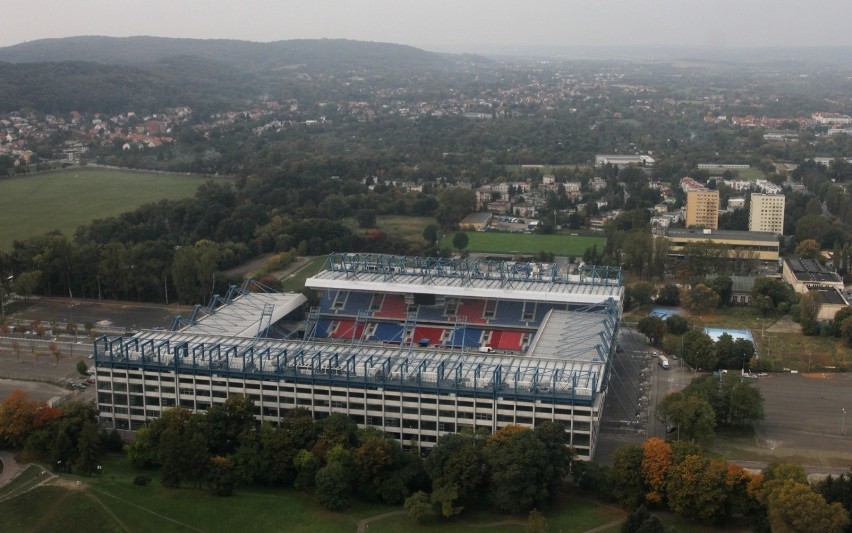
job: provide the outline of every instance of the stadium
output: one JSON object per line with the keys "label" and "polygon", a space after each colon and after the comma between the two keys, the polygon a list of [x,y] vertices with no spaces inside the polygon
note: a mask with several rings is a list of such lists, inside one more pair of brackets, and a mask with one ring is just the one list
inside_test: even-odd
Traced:
{"label": "stadium", "polygon": [[564,423],[579,459],[591,459],[595,452],[603,410],[614,363],[623,299],[621,272],[617,267],[575,266],[563,272],[556,264],[349,254],[330,254],[320,272],[305,283],[316,295],[310,308],[303,294],[271,292],[251,280],[194,311],[188,318],[177,317],[169,330],[144,330],[131,337],[98,337],[94,349],[99,411],[102,424],[124,430],[135,430],[173,406],[202,411],[232,395],[245,395],[254,401],[257,419],[274,423],[290,409],[307,408],[317,418],[344,412],[359,425],[377,427],[406,446],[427,453],[441,435],[473,428],[489,434],[510,423],[533,427],[549,420]]}

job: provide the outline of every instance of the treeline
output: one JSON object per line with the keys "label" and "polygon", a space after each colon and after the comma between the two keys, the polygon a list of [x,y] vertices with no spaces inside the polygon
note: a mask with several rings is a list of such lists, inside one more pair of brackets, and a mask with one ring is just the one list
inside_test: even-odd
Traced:
{"label": "treeline", "polygon": [[[244,185],[239,190],[212,182],[202,185],[194,198],[145,205],[135,211],[80,227],[71,239],[57,232],[14,242],[10,253],[0,252],[0,273],[6,288],[24,297],[35,294],[149,301],[179,300],[185,303],[204,303],[214,292],[225,293],[229,284],[242,281],[217,274],[262,253],[287,253],[291,255],[322,255],[335,251],[376,252],[417,255],[422,247],[377,230],[357,233],[342,223],[342,217],[356,215],[370,227],[378,214],[434,214],[438,204],[434,196],[408,192],[385,186],[374,192],[348,180],[327,180],[293,187],[285,179],[280,188],[264,194]],[[275,280],[266,279],[266,283],[275,286]]]}
{"label": "treeline", "polygon": [[122,447],[121,439],[115,430],[109,432],[99,427],[95,406],[78,402],[71,402],[59,407],[50,407],[43,403],[30,401],[27,394],[19,390],[14,390],[0,404],[0,448],[20,450],[23,459],[45,461],[54,470],[90,475],[97,471],[103,453],[109,451],[120,451]]}
{"label": "treeline", "polygon": [[[505,511],[519,512],[547,504],[564,481],[572,458],[562,425],[549,423],[532,430],[518,426],[506,427],[489,436],[473,433],[451,434],[441,437],[425,461],[415,452],[404,451],[398,442],[374,428],[359,429],[349,417],[338,413],[315,421],[307,410],[295,409],[275,424],[256,425],[253,402],[241,396],[231,396],[221,405],[215,405],[202,415],[178,408],[165,411],[162,416],[140,429],[126,453],[136,468],[158,468],[162,484],[171,487],[186,485],[209,488],[215,495],[228,496],[240,485],[255,484],[294,488],[314,494],[319,503],[330,510],[345,510],[354,499],[396,505],[404,504],[415,519],[458,516],[468,505],[485,505]],[[143,474],[137,482],[144,483],[148,480]]]}
{"label": "treeline", "polygon": [[707,525],[726,526],[736,517],[744,518],[753,531],[760,533],[773,531],[841,533],[848,530],[852,503],[852,475],[846,474],[812,486],[808,484],[803,467],[794,464],[773,463],[758,474],[710,456],[693,442],[684,440],[669,442],[654,437],[643,444],[625,445],[614,452],[612,466],[599,466],[593,463],[578,462],[574,468],[574,478],[581,487],[606,500],[614,501],[631,509],[642,509],[629,518],[624,531],[662,531],[662,529],[640,529],[636,522],[652,521],[647,518],[636,520],[647,509],[668,510],[691,521]]}

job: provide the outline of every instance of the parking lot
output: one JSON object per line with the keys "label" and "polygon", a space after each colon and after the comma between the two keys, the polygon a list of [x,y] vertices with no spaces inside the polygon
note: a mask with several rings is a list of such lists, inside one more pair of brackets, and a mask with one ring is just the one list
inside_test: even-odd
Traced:
{"label": "parking lot", "polygon": [[[86,378],[77,374],[76,363],[81,360],[90,365],[89,357],[92,352],[92,342],[85,332],[84,324],[90,321],[96,333],[118,334],[156,327],[167,327],[175,314],[187,315],[193,308],[185,307],[91,300],[52,298],[39,298],[31,301],[31,305],[10,317],[13,321],[29,322],[36,318],[46,326],[52,321],[58,322],[56,330],[42,337],[30,334],[11,333],[6,337],[0,337],[0,401],[15,389],[25,390],[33,400],[46,401],[56,396],[85,400],[94,399],[93,386],[81,387]],[[68,322],[75,322],[79,329],[78,335],[69,335],[63,326]],[[51,352],[50,343],[55,343],[59,352]],[[58,360],[53,354],[58,353]]]}

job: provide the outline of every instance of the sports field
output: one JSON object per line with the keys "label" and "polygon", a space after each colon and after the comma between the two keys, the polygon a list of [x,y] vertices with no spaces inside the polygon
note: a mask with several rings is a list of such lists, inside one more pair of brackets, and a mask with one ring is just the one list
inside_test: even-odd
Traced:
{"label": "sports field", "polygon": [[[766,173],[757,168],[751,168],[747,169],[733,169],[732,171],[739,179],[753,181],[766,178]],[[715,167],[707,169],[711,176],[721,176],[727,169],[720,167]]]}
{"label": "sports field", "polygon": [[[602,252],[606,241],[604,237],[553,234],[549,235],[514,233],[480,232],[467,232],[469,243],[466,251],[470,252],[493,253],[501,253],[536,254],[542,251],[548,252],[558,256],[582,256],[587,249],[596,245],[598,252]],[[449,233],[440,241],[440,246],[453,249],[453,239],[454,233]]]}
{"label": "sports field", "polygon": [[51,172],[12,177],[0,180],[0,249],[9,250],[13,241],[57,230],[70,237],[78,227],[98,218],[114,216],[130,211],[144,204],[165,199],[192,197],[199,186],[210,179],[206,177],[121,170],[89,168],[77,168]]}

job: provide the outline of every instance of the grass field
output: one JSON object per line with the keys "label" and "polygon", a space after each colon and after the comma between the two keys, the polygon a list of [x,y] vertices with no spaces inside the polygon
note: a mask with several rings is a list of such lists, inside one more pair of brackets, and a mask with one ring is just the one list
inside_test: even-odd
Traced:
{"label": "grass field", "polygon": [[59,229],[67,236],[73,235],[76,228],[95,219],[118,215],[132,210],[146,203],[193,196],[198,186],[210,179],[206,177],[91,168],[79,168],[15,177],[0,180],[0,249],[8,250],[15,239],[23,239]]}
{"label": "grass field", "polygon": [[[761,179],[765,179],[766,173],[757,168],[751,168],[747,169],[731,169],[737,175],[739,179],[754,181]],[[707,169],[711,176],[721,176],[726,169],[722,168],[710,168]]]}
{"label": "grass field", "polygon": [[[356,503],[345,513],[329,512],[318,506],[309,495],[293,490],[259,488],[240,488],[231,498],[215,498],[206,490],[190,488],[170,489],[162,487],[156,471],[147,473],[153,480],[146,486],[135,486],[132,481],[136,474],[124,457],[114,456],[104,459],[102,476],[89,478],[65,475],[48,485],[0,502],[0,531],[70,531],[79,530],[112,532],[213,531],[250,531],[327,532],[354,531],[359,520],[386,513],[403,511],[401,507]],[[580,532],[609,523],[626,515],[622,510],[569,494],[556,501],[551,508],[543,511],[552,531]],[[507,521],[515,522],[485,529],[494,532],[520,532],[527,517],[480,511],[466,512],[458,521],[438,521],[420,527],[402,513],[369,523],[367,531],[439,531],[444,532],[467,531],[483,524]]]}
{"label": "grass field", "polygon": [[305,282],[307,278],[312,276],[319,272],[328,257],[324,256],[320,256],[311,260],[311,262],[297,272],[291,277],[285,278],[282,282],[282,290],[289,291],[299,292],[303,290],[305,286]]}
{"label": "grass field", "polygon": [[[536,254],[542,251],[550,252],[558,256],[582,256],[587,249],[595,244],[599,252],[603,250],[606,241],[605,237],[598,237],[574,235],[546,235],[515,233],[477,232],[467,232],[469,243],[466,251],[486,253],[507,253]],[[439,246],[453,249],[452,241],[454,233],[449,233],[441,241]]]}
{"label": "grass field", "polygon": [[[376,227],[389,235],[400,237],[410,242],[421,244],[425,244],[423,237],[423,230],[430,224],[436,224],[435,217],[411,216],[383,215],[376,218]],[[347,217],[343,219],[343,223],[355,233],[362,234],[369,230],[358,227],[357,219],[354,217]]]}

